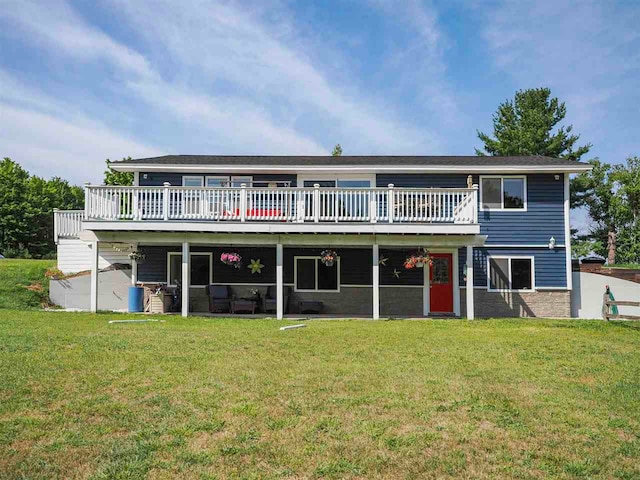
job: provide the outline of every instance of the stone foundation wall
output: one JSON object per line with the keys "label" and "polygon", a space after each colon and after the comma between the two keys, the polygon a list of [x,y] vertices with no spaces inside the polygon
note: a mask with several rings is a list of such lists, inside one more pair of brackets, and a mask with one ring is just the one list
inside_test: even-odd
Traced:
{"label": "stone foundation wall", "polygon": [[[570,291],[562,290],[554,290],[531,292],[489,292],[483,289],[474,289],[474,296],[475,316],[480,318],[487,317],[533,317],[556,318],[571,318],[571,304]],[[466,289],[461,288],[460,292],[461,298],[461,316],[466,318]]]}

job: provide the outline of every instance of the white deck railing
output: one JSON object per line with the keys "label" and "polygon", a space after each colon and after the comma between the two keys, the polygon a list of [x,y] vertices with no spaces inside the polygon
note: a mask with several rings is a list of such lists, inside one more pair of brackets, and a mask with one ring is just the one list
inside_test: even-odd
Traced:
{"label": "white deck railing", "polygon": [[477,188],[394,188],[392,184],[387,188],[322,188],[318,186],[301,188],[289,187],[276,188],[216,187],[177,187],[166,185],[162,187],[136,187],[86,186],[85,218],[90,220],[175,221],[183,220],[208,221],[265,222],[339,222],[434,223],[477,224]]}
{"label": "white deck railing", "polygon": [[56,243],[59,238],[76,238],[82,229],[82,221],[85,214],[85,210],[60,210],[54,209],[54,239]]}

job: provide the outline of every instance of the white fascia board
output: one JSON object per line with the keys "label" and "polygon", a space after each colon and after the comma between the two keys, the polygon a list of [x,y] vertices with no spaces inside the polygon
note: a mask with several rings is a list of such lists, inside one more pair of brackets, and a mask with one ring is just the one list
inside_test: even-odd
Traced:
{"label": "white fascia board", "polygon": [[371,246],[375,243],[382,247],[410,247],[414,248],[423,246],[435,251],[440,248],[454,249],[469,245],[476,246],[482,246],[486,240],[486,235],[386,235],[320,234],[316,235],[304,234],[259,234],[225,233],[214,234],[208,233],[150,232],[97,231],[92,233],[91,239],[103,242],[111,242],[130,243],[135,241],[140,245],[177,245],[187,240],[191,245],[214,245],[237,246],[243,245],[264,246],[282,244],[288,246],[297,246],[354,247]]}
{"label": "white fascia board", "polygon": [[481,233],[479,224],[462,224],[392,223],[370,223],[352,224],[330,223],[286,223],[238,222],[233,223],[215,222],[153,221],[83,221],[83,229],[95,231],[155,231],[188,232],[233,233],[267,233],[271,234],[292,233],[298,233],[321,234],[325,233],[346,234],[431,234],[472,235]]}
{"label": "white fascia board", "polygon": [[338,172],[353,173],[426,173],[502,174],[517,173],[525,174],[546,173],[578,173],[592,170],[591,165],[559,166],[521,166],[513,165],[500,167],[479,165],[469,166],[452,165],[432,166],[412,166],[408,165],[402,166],[387,165],[383,166],[324,166],[320,165],[290,166],[258,165],[193,165],[169,164],[165,165],[157,164],[130,164],[124,165],[110,164],[111,168],[117,171],[130,172],[161,172],[202,173],[237,173],[241,172],[262,173],[287,173],[291,174],[304,173],[319,173],[323,172],[332,173]]}

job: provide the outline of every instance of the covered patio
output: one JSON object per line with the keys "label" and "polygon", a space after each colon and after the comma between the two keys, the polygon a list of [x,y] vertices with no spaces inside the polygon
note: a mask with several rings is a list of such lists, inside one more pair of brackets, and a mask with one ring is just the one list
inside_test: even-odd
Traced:
{"label": "covered patio", "polygon": [[[163,284],[170,290],[179,276],[181,284],[181,316],[187,316],[191,313],[229,316],[235,308],[219,312],[211,312],[209,297],[212,291],[228,286],[230,299],[255,302],[255,311],[246,310],[247,304],[241,305],[242,315],[274,316],[278,318],[341,317],[378,319],[391,317],[460,316],[463,310],[468,318],[474,318],[473,249],[484,244],[485,236],[478,235],[265,234],[97,231],[82,232],[92,246],[91,293],[91,311],[98,311],[98,261],[100,244],[117,242],[131,245],[146,253],[145,263],[132,262],[131,285],[148,283]],[[404,269],[403,263],[409,254],[417,249],[426,249],[435,263],[432,269],[427,263],[424,268]],[[336,255],[335,263],[328,267],[321,259],[323,251],[333,251]],[[233,262],[226,264],[222,261],[224,253],[242,256],[237,269]],[[274,310],[264,310],[264,298],[267,294],[273,301]]]}

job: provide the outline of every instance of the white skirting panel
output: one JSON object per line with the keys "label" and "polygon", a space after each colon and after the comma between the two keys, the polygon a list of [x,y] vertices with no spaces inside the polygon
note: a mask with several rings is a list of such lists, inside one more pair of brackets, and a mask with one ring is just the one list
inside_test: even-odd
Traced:
{"label": "white skirting panel", "polygon": [[[57,247],[57,267],[64,273],[72,273],[89,270],[91,267],[91,243],[76,239],[64,239],[60,238]],[[100,247],[99,269],[103,269],[115,263],[126,264],[130,264],[127,251],[117,251],[112,244],[102,243]]]}

